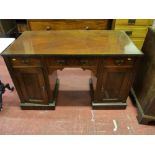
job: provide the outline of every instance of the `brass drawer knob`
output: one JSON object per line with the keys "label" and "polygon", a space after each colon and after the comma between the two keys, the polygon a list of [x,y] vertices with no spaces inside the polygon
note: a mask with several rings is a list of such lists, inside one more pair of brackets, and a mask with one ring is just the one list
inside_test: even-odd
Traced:
{"label": "brass drawer knob", "polygon": [[12,61],[16,61],[16,59],[14,58],[12,58]]}
{"label": "brass drawer knob", "polygon": [[89,27],[87,26],[86,25],[85,30],[89,30]]}
{"label": "brass drawer knob", "polygon": [[47,25],[46,30],[51,30],[51,28],[52,27],[48,26]]}
{"label": "brass drawer knob", "polygon": [[131,61],[133,59],[131,58],[127,58],[128,61]]}

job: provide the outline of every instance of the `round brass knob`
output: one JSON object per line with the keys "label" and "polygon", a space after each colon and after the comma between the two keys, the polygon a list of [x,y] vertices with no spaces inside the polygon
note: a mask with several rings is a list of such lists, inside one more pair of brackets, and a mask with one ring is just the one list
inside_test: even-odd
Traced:
{"label": "round brass knob", "polygon": [[90,28],[87,26],[86,25],[85,30],[88,30]]}
{"label": "round brass knob", "polygon": [[51,30],[51,28],[52,27],[48,26],[47,25],[46,30]]}
{"label": "round brass knob", "polygon": [[12,58],[12,61],[16,61],[16,59],[14,58]]}

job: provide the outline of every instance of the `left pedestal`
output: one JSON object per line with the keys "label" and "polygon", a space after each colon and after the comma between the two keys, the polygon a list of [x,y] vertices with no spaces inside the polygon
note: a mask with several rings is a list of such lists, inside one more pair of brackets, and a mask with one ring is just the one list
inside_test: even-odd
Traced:
{"label": "left pedestal", "polygon": [[51,95],[48,95],[51,93],[50,88],[48,81],[48,74],[40,58],[20,57],[4,57],[4,59],[6,63],[11,76],[19,96],[21,101],[20,105],[22,109],[27,109],[29,110],[38,109],[42,110],[55,109],[55,105],[57,93],[58,91],[59,81],[57,78],[55,81],[55,85]]}

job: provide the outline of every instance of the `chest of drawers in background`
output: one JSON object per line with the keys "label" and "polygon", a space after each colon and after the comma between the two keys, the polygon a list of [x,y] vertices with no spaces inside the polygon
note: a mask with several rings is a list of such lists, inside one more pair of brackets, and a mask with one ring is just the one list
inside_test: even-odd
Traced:
{"label": "chest of drawers in background", "polygon": [[152,26],[153,22],[153,19],[115,19],[117,20],[113,20],[112,25],[112,29],[116,30],[120,30],[125,31],[135,44],[141,51],[141,49],[142,47],[148,30],[149,25],[150,26]]}
{"label": "chest of drawers in background", "polygon": [[111,26],[112,20],[106,19],[84,19],[86,20],[78,19],[60,19],[62,20],[54,19],[56,20],[52,19],[54,20],[29,20],[27,21],[29,29],[30,30],[34,31],[47,30],[47,31],[50,30],[71,30],[75,29],[84,30],[102,30],[111,29]]}

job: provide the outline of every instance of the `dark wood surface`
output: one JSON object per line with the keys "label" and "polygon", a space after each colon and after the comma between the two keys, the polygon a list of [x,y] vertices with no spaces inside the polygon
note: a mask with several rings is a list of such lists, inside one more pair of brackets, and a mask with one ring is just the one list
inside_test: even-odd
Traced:
{"label": "dark wood surface", "polygon": [[[107,107],[114,108],[112,107],[122,108],[126,108],[126,101],[131,87],[135,72],[135,69],[142,53],[135,47],[130,39],[123,32],[105,31],[98,31],[100,30],[92,31],[70,31],[30,32],[26,32],[4,51],[2,55],[5,61],[18,93],[21,101],[21,107],[24,109],[51,109],[55,107],[58,87],[57,69],[63,70],[66,67],[78,67],[84,69],[92,70],[91,84],[90,82],[92,103],[93,108],[98,107],[103,108]],[[33,55],[30,49],[29,43],[33,49]]]}
{"label": "dark wood surface", "polygon": [[89,30],[91,31],[83,30],[62,30],[58,31],[26,31],[1,54],[3,55],[142,55],[142,52],[138,49],[124,32],[111,30]]}
{"label": "dark wood surface", "polygon": [[153,29],[149,28],[144,44],[142,50],[144,52],[144,56],[139,68],[134,84],[133,94],[134,94],[138,109],[138,119],[140,123],[147,124],[152,123],[153,120],[155,123],[155,29]]}

